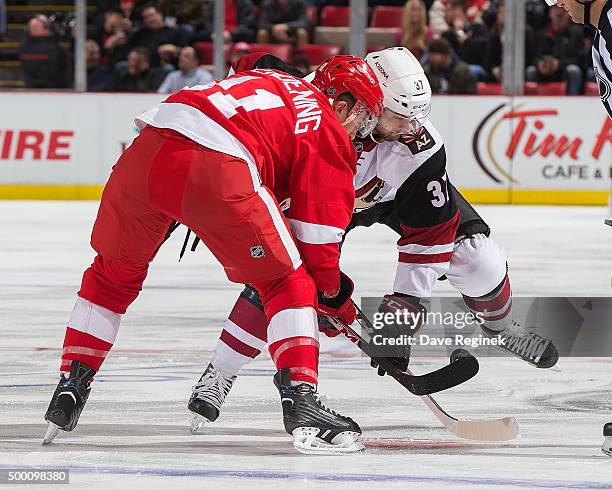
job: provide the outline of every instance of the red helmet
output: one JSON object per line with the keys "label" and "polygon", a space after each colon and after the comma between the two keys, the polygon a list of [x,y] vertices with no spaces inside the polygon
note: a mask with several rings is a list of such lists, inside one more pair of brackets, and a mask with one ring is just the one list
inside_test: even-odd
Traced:
{"label": "red helmet", "polygon": [[373,116],[378,117],[383,110],[383,94],[376,77],[373,71],[363,59],[349,55],[338,55],[327,58],[316,70],[312,84],[325,93],[329,98],[334,99],[342,93],[348,92],[363,104]]}

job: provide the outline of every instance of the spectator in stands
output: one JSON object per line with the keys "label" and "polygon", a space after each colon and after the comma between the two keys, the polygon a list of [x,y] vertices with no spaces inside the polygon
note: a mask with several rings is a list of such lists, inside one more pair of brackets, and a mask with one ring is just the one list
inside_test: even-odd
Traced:
{"label": "spectator in stands", "polygon": [[205,27],[204,19],[205,15],[205,3],[214,3],[203,0],[186,0],[178,2],[175,0],[159,0],[158,5],[165,19],[166,25],[175,24],[181,29],[188,40],[191,40],[195,32],[200,31]]}
{"label": "spectator in stands", "polygon": [[113,91],[126,92],[155,92],[161,84],[166,75],[162,69],[151,67],[150,54],[147,48],[143,47],[136,47],[129,52],[127,65],[119,67],[116,71],[113,81]]}
{"label": "spectator in stands", "polygon": [[87,90],[90,92],[100,92],[108,90],[112,86],[113,78],[112,72],[108,65],[101,64],[101,54],[99,44],[94,40],[88,39],[85,46],[87,74]]}
{"label": "spectator in stands", "polygon": [[485,51],[488,37],[488,32],[486,26],[480,22],[469,22],[465,5],[462,0],[453,0],[446,5],[446,21],[450,28],[441,35],[448,40],[452,48],[457,54],[461,60],[468,64],[471,71],[481,80],[485,80],[489,78],[489,74],[483,66],[483,55]]}
{"label": "spectator in stands", "polygon": [[[149,4],[151,0],[100,0],[93,4],[98,6],[98,19],[102,18],[103,14],[111,10],[121,12],[125,18],[130,20],[132,23],[136,24],[140,22],[143,8]],[[98,24],[102,24],[99,19]]]}
{"label": "spectator in stands", "polygon": [[423,0],[409,0],[405,3],[403,15],[403,28],[401,44],[412,52],[418,60],[425,55],[426,47],[433,38],[432,30],[427,26],[427,11]]}
{"label": "spectator in stands", "polygon": [[[495,82],[502,82],[502,61],[503,43],[502,43],[504,24],[504,15],[505,9],[502,1],[492,14],[493,16],[493,23],[490,29],[490,35],[486,46],[484,66],[491,75],[490,81]],[[525,38],[525,66],[530,66],[533,62],[535,43],[535,34],[531,26],[526,25]]]}
{"label": "spectator in stands", "polygon": [[583,31],[581,27],[570,23],[570,17],[563,8],[555,6],[549,9],[550,27],[538,31],[536,40],[537,44],[535,64],[527,68],[526,75],[526,81],[543,83],[563,80],[567,81],[567,94],[573,95],[581,93],[583,74],[581,67],[585,66],[586,56]]}
{"label": "spectator in stands", "polygon": [[259,23],[259,30],[257,36],[257,42],[262,43],[274,42],[283,43],[292,43],[298,46],[308,42],[308,31],[309,26],[306,6],[303,0],[263,0],[261,8]]}
{"label": "spectator in stands", "polygon": [[130,47],[147,47],[151,55],[151,66],[158,66],[162,63],[167,64],[171,64],[178,56],[179,49],[186,45],[185,37],[180,29],[173,27],[165,26],[163,15],[157,6],[153,4],[147,4],[142,11],[142,15],[143,27],[134,32],[129,42]]}
{"label": "spectator in stands", "polygon": [[0,0],[0,42],[2,39],[4,34],[6,34],[7,24],[6,4],[5,0]]}
{"label": "spectator in stands", "polygon": [[536,31],[537,31],[547,26],[548,21],[548,14],[547,12],[548,8],[544,2],[540,0],[526,0],[525,4],[526,16],[526,21],[529,26]]}
{"label": "spectator in stands", "polygon": [[460,60],[453,54],[452,49],[447,40],[443,39],[434,40],[429,44],[428,60],[424,67],[424,71],[430,83],[433,93],[442,94],[475,94],[477,87],[477,78],[470,70],[466,63]]}
{"label": "spectator in stands", "polygon": [[196,85],[205,85],[213,80],[212,75],[200,65],[200,54],[192,47],[188,46],[181,49],[178,63],[179,69],[168,74],[157,92],[168,94],[176,92],[186,87],[192,87]]}
{"label": "spectator in stands", "polygon": [[19,57],[21,61],[26,88],[66,88],[68,85],[66,53],[59,43],[51,34],[51,23],[45,15],[37,15],[29,20],[27,37],[21,43],[19,47]]}
{"label": "spectator in stands", "polygon": [[103,19],[103,23],[96,36],[97,41],[102,48],[102,63],[114,67],[117,62],[126,60],[129,49],[128,46],[128,40],[132,26],[132,22],[124,16],[122,12],[118,10],[111,10],[104,13]]}
{"label": "spectator in stands", "polygon": [[[257,29],[257,19],[254,9],[253,4],[251,0],[225,0],[225,22],[223,35],[225,43],[238,42],[254,42]],[[214,2],[209,2],[204,19],[204,28],[195,34],[194,41],[200,41],[211,42],[214,32]]]}
{"label": "spectator in stands", "polygon": [[181,5],[178,14],[178,20],[179,27],[187,33],[187,38],[191,39],[196,32],[201,30],[205,27],[206,3],[204,0],[185,0]]}
{"label": "spectator in stands", "polygon": [[[405,5],[405,0],[368,0],[368,5],[370,9],[372,9],[377,6],[400,6],[400,7]],[[349,1],[347,0],[343,3],[336,1],[328,1],[330,0],[324,2],[325,5],[349,5]],[[424,0],[426,10],[429,10],[434,2],[434,0]]]}
{"label": "spectator in stands", "polygon": [[433,32],[434,38],[438,38],[444,32],[450,28],[446,21],[446,5],[449,0],[434,0],[434,1],[430,9],[428,9],[429,19],[429,26]]}
{"label": "spectator in stands", "polygon": [[465,0],[466,15],[469,22],[480,21],[484,12],[490,7],[491,3],[489,0]]}

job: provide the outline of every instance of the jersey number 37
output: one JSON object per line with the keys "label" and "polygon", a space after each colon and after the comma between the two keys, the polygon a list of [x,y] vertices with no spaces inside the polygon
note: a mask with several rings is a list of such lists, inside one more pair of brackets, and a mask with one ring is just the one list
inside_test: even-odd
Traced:
{"label": "jersey number 37", "polygon": [[446,179],[446,175],[441,177],[441,181],[435,180],[430,181],[427,185],[427,191],[431,192],[433,196],[431,202],[433,206],[438,208],[443,207],[448,200],[449,199]]}

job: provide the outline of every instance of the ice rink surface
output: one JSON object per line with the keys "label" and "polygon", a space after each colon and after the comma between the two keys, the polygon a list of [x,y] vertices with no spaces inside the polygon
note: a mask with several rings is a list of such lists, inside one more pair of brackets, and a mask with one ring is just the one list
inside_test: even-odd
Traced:
{"label": "ice rink surface", "polygon": [[[176,263],[184,235],[180,228],[161,250],[151,269],[143,292],[125,316],[115,346],[99,374],[76,431],[59,435],[52,446],[40,447],[44,432],[43,415],[57,382],[60,351],[66,323],[82,273],[94,256],[87,242],[98,204],[93,202],[0,202],[0,469],[17,467],[70,468],[72,488],[269,488],[552,488],[612,488],[612,460],[600,453],[602,423],[612,420],[612,361],[598,359],[560,359],[561,372],[539,371],[515,359],[483,358],[479,375],[464,385],[434,397],[452,414],[466,418],[517,416],[521,427],[519,439],[506,443],[479,443],[460,440],[444,429],[419,399],[402,390],[392,379],[379,378],[347,340],[322,339],[320,391],[328,396],[328,406],[356,419],[363,429],[367,452],[353,457],[297,455],[282,427],[280,402],[272,382],[273,366],[267,354],[249,365],[235,384],[220,418],[201,436],[189,435],[187,403],[191,387],[206,366],[225,318],[240,288],[227,282],[220,267],[203,247]],[[612,230],[602,224],[608,210],[594,207],[540,207],[480,206],[479,210],[492,227],[494,237],[506,248],[515,295],[609,295],[612,260]],[[386,229],[380,226],[350,232],[343,254],[343,267],[356,282],[358,295],[381,295],[391,291],[396,263],[395,236]],[[417,358],[412,366],[417,374],[441,366],[445,360]],[[456,294],[445,282],[437,290],[445,294]]]}

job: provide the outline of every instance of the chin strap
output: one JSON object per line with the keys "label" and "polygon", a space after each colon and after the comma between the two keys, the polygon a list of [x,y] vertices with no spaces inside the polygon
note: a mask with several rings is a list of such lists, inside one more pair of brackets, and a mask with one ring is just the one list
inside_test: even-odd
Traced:
{"label": "chin strap", "polygon": [[377,141],[374,136],[374,131],[372,131],[369,135],[370,138],[374,143],[379,144],[384,142],[384,140],[382,141]]}

